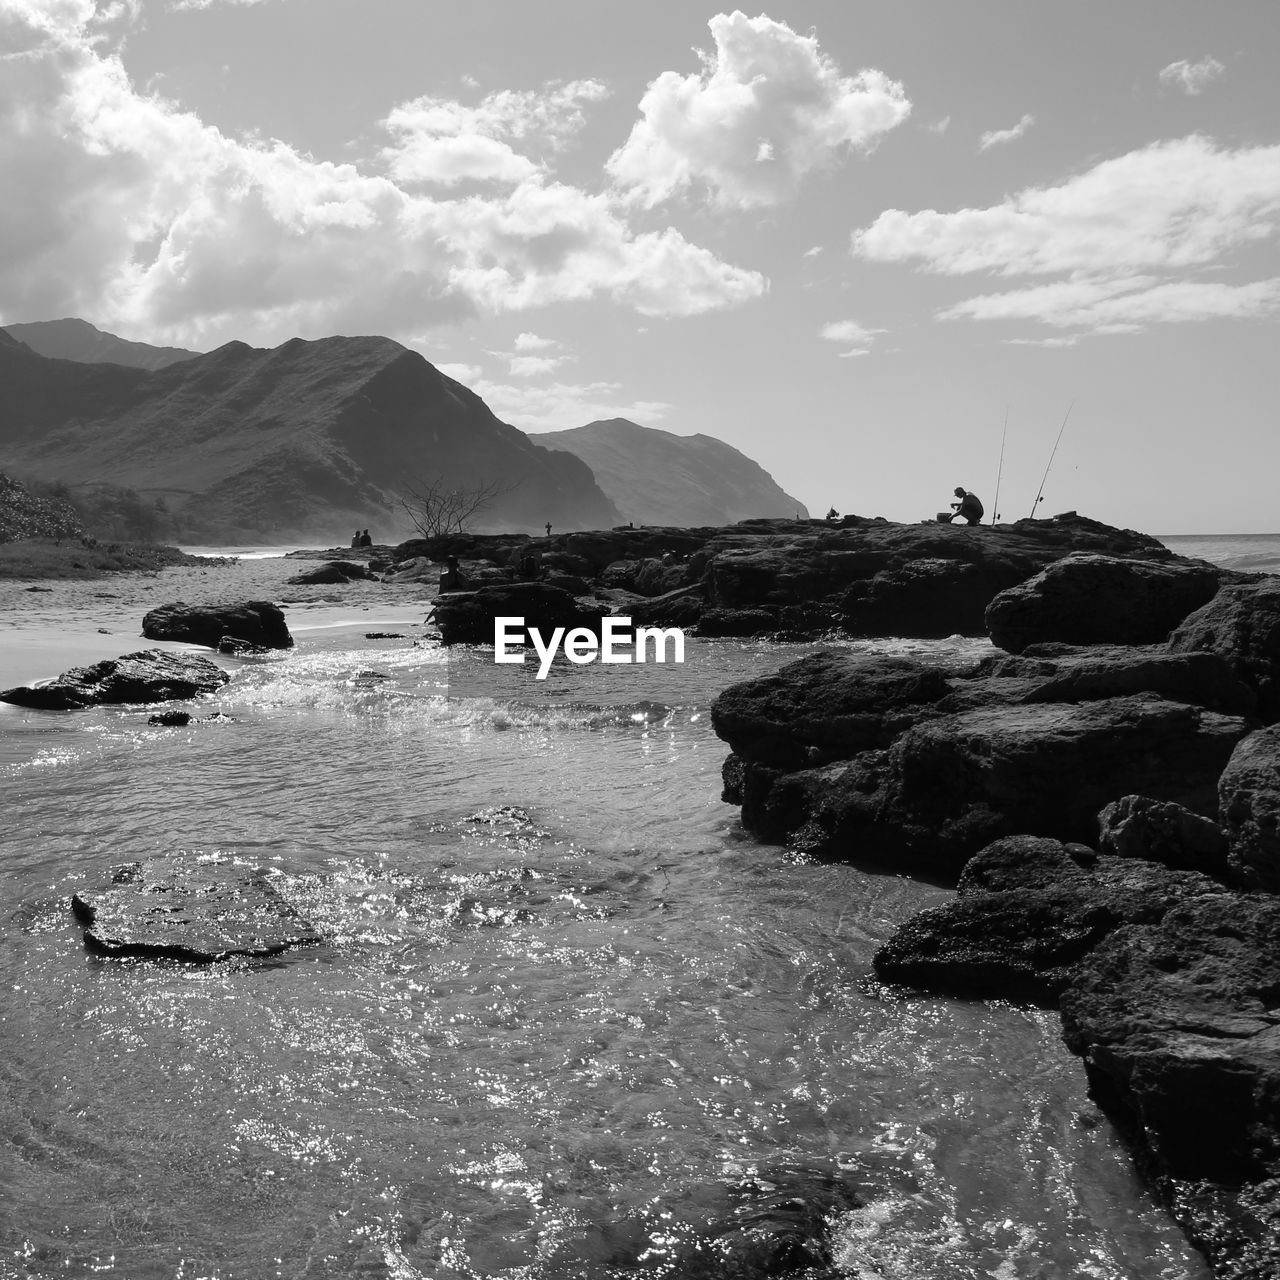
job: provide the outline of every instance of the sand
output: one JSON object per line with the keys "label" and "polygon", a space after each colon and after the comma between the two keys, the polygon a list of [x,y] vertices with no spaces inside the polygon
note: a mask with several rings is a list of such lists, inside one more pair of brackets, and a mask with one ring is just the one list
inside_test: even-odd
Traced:
{"label": "sand", "polygon": [[222,564],[212,560],[199,566],[176,566],[149,573],[122,573],[90,580],[0,580],[0,690],[58,675],[65,670],[147,648],[199,652],[212,657],[207,648],[144,639],[141,634],[142,617],[151,609],[178,601],[194,605],[269,599],[284,607],[290,631],[300,642],[308,632],[358,623],[372,630],[392,630],[421,625],[435,589],[425,582],[392,584],[364,581],[339,585],[289,586],[286,579],[315,567],[318,561],[278,558],[257,558]]}

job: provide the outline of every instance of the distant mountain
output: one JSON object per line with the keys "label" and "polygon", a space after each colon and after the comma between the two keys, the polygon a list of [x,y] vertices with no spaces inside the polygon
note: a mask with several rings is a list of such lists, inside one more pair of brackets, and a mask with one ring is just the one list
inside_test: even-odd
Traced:
{"label": "distant mountain", "polygon": [[477,528],[538,530],[548,520],[558,529],[600,528],[618,523],[618,514],[582,460],[534,443],[518,429],[499,421],[477,395],[437,370],[420,355],[385,337],[334,337],[311,342],[295,339],[268,351],[236,342],[157,370],[47,358],[0,330],[0,467],[73,485],[107,483],[135,488],[151,499],[162,498],[191,536],[207,540],[311,540],[345,543],[354,527],[369,527],[379,540],[410,533],[409,520],[395,502],[408,484],[443,476],[450,487],[471,488],[494,483],[502,492],[475,523]]}
{"label": "distant mountain", "polygon": [[728,444],[707,435],[680,436],[617,418],[563,431],[537,434],[534,438],[539,444],[573,453],[589,465],[601,487],[626,520],[641,524],[690,526],[726,524],[757,517],[808,517],[805,506],[784,492],[761,466]]}
{"label": "distant mountain", "polygon": [[153,370],[196,357],[199,353],[176,347],[158,347],[121,338],[101,330],[81,319],[69,318],[56,320],[5,325],[9,334],[25,344],[40,355],[89,363],[108,363]]}

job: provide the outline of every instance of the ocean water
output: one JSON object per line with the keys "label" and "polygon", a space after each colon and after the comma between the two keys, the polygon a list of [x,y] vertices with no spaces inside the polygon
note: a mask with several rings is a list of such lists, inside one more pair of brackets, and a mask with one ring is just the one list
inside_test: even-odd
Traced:
{"label": "ocean water", "polygon": [[[714,693],[809,650],[754,642],[691,642],[683,668],[559,668],[545,686],[487,696],[488,656],[405,640],[368,642],[355,625],[312,634],[286,655],[243,662],[224,691],[198,708],[230,717],[170,730],[147,726],[144,708],[57,714],[0,708],[3,911],[0,940],[0,1276],[161,1280],[367,1277],[512,1280],[681,1275],[680,1251],[701,1237],[703,1208],[743,1172],[779,1165],[842,1173],[863,1202],[831,1223],[841,1273],[859,1280],[1202,1280],[1206,1269],[1136,1179],[1124,1149],[1087,1100],[1081,1068],[1060,1043],[1057,1015],[1006,1004],[902,995],[872,981],[869,958],[897,924],[950,892],[912,879],[802,861],[746,838],[719,793],[724,748],[709,726]],[[160,856],[260,866],[327,940],[273,960],[204,967],[98,958],[86,952],[67,899],[120,862]],[[850,644],[966,663],[985,646],[957,640]]]}
{"label": "ocean water", "polygon": [[1202,559],[1229,569],[1251,572],[1280,573],[1280,534],[1161,535],[1158,540],[1180,555]]}

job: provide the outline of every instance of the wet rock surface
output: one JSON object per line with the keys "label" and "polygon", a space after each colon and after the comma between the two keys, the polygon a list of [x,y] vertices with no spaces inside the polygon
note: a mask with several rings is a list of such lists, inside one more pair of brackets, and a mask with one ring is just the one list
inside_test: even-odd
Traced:
{"label": "wet rock surface", "polygon": [[495,619],[499,617],[523,617],[525,627],[537,629],[548,641],[556,627],[570,628],[583,627],[598,633],[602,619],[610,610],[601,602],[576,597],[560,588],[537,582],[513,582],[508,584],[485,587],[478,590],[453,592],[438,598],[433,607],[434,619],[439,628],[442,644],[493,644]]}
{"label": "wet rock surface", "polygon": [[1141,859],[1177,869],[1198,871],[1224,882],[1234,878],[1228,864],[1228,837],[1219,824],[1178,804],[1140,795],[1127,795],[1105,806],[1098,816],[1098,847],[1102,852],[1120,857]]}
{"label": "wet rock surface", "polygon": [[287,585],[308,585],[341,584],[353,581],[375,580],[375,575],[365,563],[342,560],[332,560],[287,579]]}
{"label": "wet rock surface", "polygon": [[273,649],[293,647],[294,642],[288,630],[283,611],[271,601],[253,601],[205,606],[192,606],[179,601],[150,610],[143,618],[143,636],[152,639],[186,642],[217,649],[223,636]]}
{"label": "wet rock surface", "polygon": [[0,700],[34,708],[52,710],[75,710],[102,704],[152,703],[188,699],[215,692],[230,679],[229,675],[210,660],[198,655],[169,653],[159,650],[145,650],[102,661],[91,666],[71,669],[48,682],[33,686],[20,686],[0,693]]}
{"label": "wet rock surface", "polygon": [[183,866],[165,862],[150,864],[132,863],[114,870],[109,885],[76,891],[70,904],[83,929],[87,948],[108,956],[175,960],[204,964],[232,957],[264,957],[320,940],[319,933],[276,892],[265,873],[229,864],[201,863]]}

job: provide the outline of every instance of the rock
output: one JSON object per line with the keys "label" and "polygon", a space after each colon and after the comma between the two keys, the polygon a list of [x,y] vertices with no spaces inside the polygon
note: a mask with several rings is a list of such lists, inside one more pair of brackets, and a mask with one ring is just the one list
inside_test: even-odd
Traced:
{"label": "rock", "polygon": [[985,623],[992,642],[1015,655],[1036,642],[1055,641],[1075,645],[1112,644],[1141,645],[1163,641],[1182,620],[1213,598],[1221,583],[1221,572],[1208,564],[1161,562],[1077,552],[1056,560],[1029,579],[996,595],[985,611]]}
{"label": "rock", "polygon": [[257,644],[228,635],[224,635],[220,638],[216,647],[218,651],[224,654],[234,656],[257,656],[269,654],[274,651],[265,645]]}
{"label": "rock", "polygon": [[907,920],[876,954],[872,962],[880,979],[940,993],[1052,1004],[1066,986],[1080,960],[1123,924],[1157,922],[1175,905],[1196,897],[1223,892],[1221,884],[1194,872],[1176,872],[1146,861],[1104,856],[1051,839],[1015,835],[992,843],[970,859],[959,880],[957,899]]}
{"label": "rock", "polygon": [[630,589],[643,596],[651,597],[665,594],[688,584],[687,578],[688,566],[683,563],[665,563],[660,559],[647,559],[639,562]]}
{"label": "rock", "polygon": [[786,769],[810,768],[872,748],[886,747],[917,718],[920,709],[939,702],[952,690],[945,671],[910,659],[885,656],[850,656],[826,651],[799,660],[770,675],[732,685],[714,700],[711,711],[713,729],[742,759]]}
{"label": "rock", "polygon": [[40,709],[68,710],[103,704],[146,703],[188,699],[215,692],[230,679],[229,675],[208,659],[192,654],[173,654],[158,650],[146,650],[103,661],[88,667],[71,669],[49,682],[34,686],[12,688],[0,694],[0,700]]}
{"label": "rock", "polygon": [[703,610],[697,620],[698,635],[709,638],[742,637],[758,636],[779,630],[779,619],[777,610],[757,609],[735,609],[709,608]]}
{"label": "rock", "polygon": [[117,870],[109,886],[76,892],[70,905],[85,928],[85,943],[90,949],[110,956],[129,956],[208,963],[234,956],[271,956],[293,946],[320,941],[318,932],[275,891],[266,875],[229,864],[174,865],[161,863],[144,866],[136,863]]}
{"label": "rock", "polygon": [[372,632],[364,633],[365,640],[392,639],[398,639],[407,638],[404,633]]}
{"label": "rock", "polygon": [[1236,746],[1219,780],[1219,813],[1230,847],[1230,864],[1233,872],[1244,884],[1280,893],[1280,725],[1274,725],[1248,735]]}
{"label": "rock", "polygon": [[1269,575],[1257,582],[1224,584],[1211,601],[1185,619],[1169,638],[1169,651],[1180,653],[1197,650],[1214,652],[1223,657],[1236,675],[1258,693],[1259,713],[1268,724],[1280,719],[1280,577]]}
{"label": "rock", "polygon": [[492,645],[494,640],[494,618],[499,617],[523,617],[526,628],[536,628],[548,640],[556,627],[584,627],[599,633],[601,618],[609,611],[598,602],[576,598],[568,592],[541,582],[514,582],[470,591],[453,592],[437,599],[433,606],[434,618],[440,630],[442,645],[475,644]]}
{"label": "rock", "polygon": [[152,639],[186,642],[216,648],[221,638],[227,636],[271,648],[288,648],[294,645],[282,611],[272,602],[254,601],[204,606],[191,606],[181,602],[164,605],[148,612],[143,619],[143,636]]}
{"label": "rock", "polygon": [[1280,984],[1280,901],[1268,896],[1222,892],[1174,906],[1156,926],[1130,926],[1115,933],[1081,961],[1060,1001],[1067,1047],[1084,1059],[1093,1095],[1149,1149],[1162,1176],[1235,1184],[1261,1180],[1280,1171],[1280,1027],[1273,1007]]}
{"label": "rock", "polygon": [[366,564],[349,561],[337,560],[327,562],[311,570],[295,575],[287,580],[287,585],[334,584],[341,584],[352,581],[376,579]]}
{"label": "rock", "polygon": [[1104,807],[1098,817],[1099,847],[1103,852],[1120,857],[1141,859],[1177,869],[1197,871],[1224,882],[1231,878],[1227,860],[1228,842],[1225,833],[1217,823],[1178,804],[1141,795],[1126,795]]}
{"label": "rock", "polygon": [[183,727],[190,723],[191,713],[173,710],[154,714],[148,717],[148,724],[153,725],[171,727]]}

